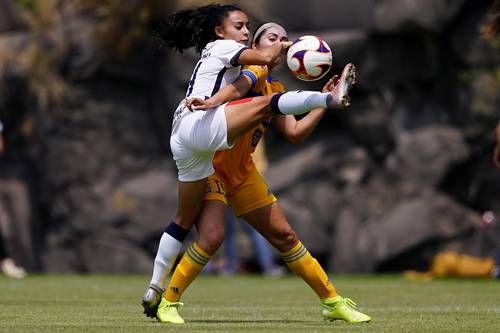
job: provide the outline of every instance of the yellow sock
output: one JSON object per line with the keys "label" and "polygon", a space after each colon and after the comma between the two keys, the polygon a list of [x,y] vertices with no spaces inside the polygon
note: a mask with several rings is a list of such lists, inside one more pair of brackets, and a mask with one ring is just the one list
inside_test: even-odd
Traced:
{"label": "yellow sock", "polygon": [[298,244],[288,251],[280,254],[282,259],[292,271],[303,279],[315,292],[319,297],[321,299],[329,298],[337,296],[337,293],[333,285],[329,280],[327,275],[317,261],[317,260],[312,257],[303,244],[299,240]]}
{"label": "yellow sock", "polygon": [[171,302],[175,302],[179,301],[183,293],[202,270],[211,258],[211,256],[207,254],[194,242],[188,249],[177,266],[173,274],[165,293],[165,299]]}

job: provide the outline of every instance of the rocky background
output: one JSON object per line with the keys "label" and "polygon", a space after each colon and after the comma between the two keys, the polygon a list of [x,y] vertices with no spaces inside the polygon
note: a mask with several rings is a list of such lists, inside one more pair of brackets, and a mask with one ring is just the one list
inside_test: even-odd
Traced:
{"label": "rocky background", "polygon": [[[474,255],[489,255],[500,238],[500,220],[485,229],[482,214],[488,210],[500,217],[500,173],[491,162],[495,126],[500,116],[500,38],[482,39],[481,28],[494,1],[472,0],[310,0],[264,1],[266,0],[232,1],[246,8],[255,26],[270,19],[287,27],[291,39],[306,34],[322,35],[333,49],[335,73],[348,62],[356,63],[359,73],[358,86],[352,91],[353,105],[348,111],[327,113],[318,129],[303,146],[291,146],[273,130],[266,136],[270,167],[266,176],[290,221],[310,251],[330,270],[338,272],[383,272],[425,267],[435,252],[447,248]],[[172,112],[183,94],[197,56],[193,51],[179,54],[159,49],[153,33],[161,18],[175,10],[209,1],[0,0],[0,117],[5,126],[6,151],[0,158],[0,227],[14,258],[32,271],[61,272],[150,272],[160,234],[176,210],[176,173],[168,145]],[[300,83],[283,68],[273,74],[291,89],[319,89],[324,82]],[[240,238],[241,256],[251,259],[254,255],[247,239]]]}

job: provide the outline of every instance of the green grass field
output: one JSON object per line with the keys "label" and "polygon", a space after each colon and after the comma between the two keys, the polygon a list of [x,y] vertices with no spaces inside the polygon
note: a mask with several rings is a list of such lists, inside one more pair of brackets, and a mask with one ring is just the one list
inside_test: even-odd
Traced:
{"label": "green grass field", "polygon": [[46,275],[29,277],[23,280],[11,280],[0,276],[0,332],[227,332],[365,332],[500,332],[500,281],[486,280],[445,280],[429,282],[408,282],[397,276],[340,276],[332,279],[341,294],[353,298],[358,304],[361,310],[371,315],[373,320],[370,324],[355,325],[324,321],[321,316],[319,302],[311,290],[298,278],[292,276],[278,279],[268,279],[255,276],[229,277],[202,277],[196,280],[183,299],[185,306],[180,312],[189,323],[178,326],[161,324],[143,315],[140,302],[145,286],[149,281],[148,276],[123,275],[100,276]]}

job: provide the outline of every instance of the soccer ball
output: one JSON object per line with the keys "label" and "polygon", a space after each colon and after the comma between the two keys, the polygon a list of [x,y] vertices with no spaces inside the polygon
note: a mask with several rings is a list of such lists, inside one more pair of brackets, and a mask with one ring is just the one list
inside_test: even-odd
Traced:
{"label": "soccer ball", "polygon": [[299,79],[305,81],[313,81],[321,79],[330,70],[332,63],[332,53],[330,48],[326,42],[322,38],[315,36],[303,36],[293,42],[292,46],[288,49],[287,56],[287,64],[293,75]]}

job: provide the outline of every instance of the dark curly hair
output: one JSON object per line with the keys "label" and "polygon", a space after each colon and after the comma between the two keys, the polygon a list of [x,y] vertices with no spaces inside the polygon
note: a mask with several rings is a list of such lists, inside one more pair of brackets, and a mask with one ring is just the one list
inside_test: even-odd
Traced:
{"label": "dark curly hair", "polygon": [[180,52],[193,46],[199,54],[206,44],[219,38],[215,33],[215,27],[222,25],[224,18],[228,16],[230,12],[237,11],[243,11],[240,7],[233,5],[225,5],[211,4],[209,5],[178,11],[166,18],[160,25],[157,35],[163,47],[173,48]]}

